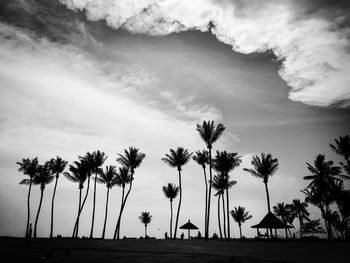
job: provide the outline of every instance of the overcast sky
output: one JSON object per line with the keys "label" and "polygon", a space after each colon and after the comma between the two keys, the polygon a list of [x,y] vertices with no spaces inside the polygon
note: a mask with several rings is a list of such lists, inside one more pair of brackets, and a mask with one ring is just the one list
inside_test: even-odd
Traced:
{"label": "overcast sky", "polygon": [[[143,226],[137,218],[142,211],[148,211],[154,216],[148,230],[150,236],[163,237],[168,228],[170,207],[160,188],[169,182],[178,183],[177,171],[165,165],[160,159],[172,148],[182,146],[192,151],[206,148],[194,128],[204,120],[213,120],[226,126],[226,132],[214,146],[214,150],[236,151],[244,158],[241,166],[232,172],[232,178],[238,182],[230,192],[230,206],[244,205],[254,217],[243,226],[244,235],[252,237],[255,233],[250,226],[259,222],[266,213],[266,198],[263,182],[243,171],[244,167],[249,167],[252,155],[267,152],[279,159],[280,167],[269,183],[271,203],[290,202],[295,198],[304,198],[300,191],[308,184],[301,178],[308,174],[305,162],[312,162],[318,153],[326,154],[327,158],[340,161],[327,145],[337,137],[350,133],[350,34],[348,1],[276,0],[198,0],[194,1],[166,0],[125,1],[83,0],[38,1],[30,0],[5,0],[0,3],[0,174],[0,235],[23,236],[25,231],[27,187],[17,184],[25,177],[17,171],[17,161],[38,156],[41,163],[57,155],[71,162],[88,151],[101,150],[109,156],[105,164],[114,164],[118,153],[132,145],[147,155],[144,161],[136,171],[134,186],[126,207],[122,224],[121,235],[137,237],[143,235]],[[204,182],[201,167],[191,162],[183,168],[183,203],[179,221],[180,226],[189,219],[204,233]],[[73,229],[78,201],[78,186],[71,183],[61,176],[56,195],[55,234],[70,235]],[[38,236],[49,236],[50,204],[53,187],[52,183],[46,187],[38,229]],[[112,237],[119,209],[121,189],[115,186],[111,192],[106,237]],[[102,235],[106,186],[98,185],[97,196],[97,212],[95,236]],[[91,195],[83,212],[80,235],[89,235],[92,202]],[[40,196],[39,187],[34,187],[31,202],[33,223]],[[212,206],[211,232],[218,232],[215,196]],[[238,226],[231,220],[233,236],[238,237]],[[321,217],[316,208],[310,207],[314,219]]]}

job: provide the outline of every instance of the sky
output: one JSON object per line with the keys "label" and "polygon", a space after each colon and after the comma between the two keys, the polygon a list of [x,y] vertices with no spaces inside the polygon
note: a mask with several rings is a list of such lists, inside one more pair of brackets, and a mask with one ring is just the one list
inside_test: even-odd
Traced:
{"label": "sky", "polygon": [[[348,1],[312,0],[267,0],[198,0],[194,1],[160,0],[131,1],[75,0],[46,1],[42,0],[5,0],[0,3],[0,172],[2,180],[0,187],[0,235],[23,236],[25,232],[27,187],[18,184],[25,176],[19,172],[16,163],[22,159],[38,157],[41,163],[59,155],[70,163],[88,151],[101,150],[109,157],[105,164],[118,166],[116,156],[131,145],[147,155],[142,164],[136,171],[134,184],[122,220],[121,236],[136,237],[143,235],[143,227],[138,218],[142,211],[149,211],[153,217],[148,229],[149,236],[162,237],[169,231],[170,204],[162,192],[162,186],[170,182],[178,184],[177,171],[161,161],[170,148],[185,147],[191,152],[206,149],[196,130],[196,125],[206,119],[225,124],[226,129],[223,135],[214,145],[214,150],[238,151],[243,163],[230,174],[237,183],[230,191],[230,207],[245,206],[254,217],[243,225],[243,234],[252,238],[256,232],[250,226],[258,223],[266,213],[266,197],[263,182],[242,170],[250,167],[251,157],[262,152],[269,153],[279,160],[279,171],[268,181],[272,206],[279,202],[289,203],[296,198],[305,199],[300,190],[308,184],[302,177],[308,174],[306,162],[312,163],[318,153],[337,162],[341,160],[328,148],[334,139],[350,133],[350,5]],[[192,161],[183,168],[183,197],[179,225],[191,220],[204,233],[204,180],[201,167]],[[78,203],[78,187],[61,176],[58,184],[55,207],[55,234],[70,236],[73,229]],[[53,183],[45,188],[43,205],[38,224],[38,236],[49,236],[51,202]],[[121,188],[115,186],[111,191],[106,237],[112,237],[120,206]],[[102,235],[106,189],[105,185],[98,185],[95,236]],[[92,191],[82,214],[80,234],[88,236],[90,228],[92,204]],[[212,197],[210,233],[218,233],[216,197]],[[40,187],[33,187],[31,202],[33,224],[40,197]],[[231,236],[238,237],[238,225],[231,219]],[[317,209],[309,206],[313,219],[321,218]]]}

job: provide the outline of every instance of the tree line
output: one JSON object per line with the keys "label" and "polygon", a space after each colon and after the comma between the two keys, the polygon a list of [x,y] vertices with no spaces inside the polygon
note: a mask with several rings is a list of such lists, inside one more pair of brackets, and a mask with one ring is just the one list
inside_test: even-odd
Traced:
{"label": "tree line", "polygon": [[[145,154],[140,152],[138,148],[130,147],[122,154],[118,154],[116,161],[120,166],[110,165],[102,168],[107,157],[104,152],[99,151],[89,152],[82,156],[78,156],[78,160],[69,165],[67,161],[58,156],[42,164],[38,163],[38,158],[31,159],[27,158],[16,164],[20,165],[18,170],[30,178],[21,180],[20,184],[28,185],[26,237],[30,236],[30,197],[32,185],[40,185],[41,194],[34,227],[34,237],[37,237],[37,227],[45,186],[55,180],[55,184],[51,204],[51,215],[50,238],[53,237],[55,195],[59,177],[62,173],[70,181],[78,184],[79,193],[77,214],[72,233],[73,238],[78,238],[80,216],[86,202],[89,192],[91,179],[93,184],[93,193],[90,238],[94,238],[94,224],[96,204],[96,184],[100,183],[106,185],[106,195],[105,214],[102,238],[105,237],[110,189],[114,186],[122,187],[121,201],[118,218],[116,224],[113,239],[120,239],[120,224],[126,203],[132,188],[135,172],[145,158]],[[164,194],[170,201],[170,238],[176,239],[183,192],[182,185],[182,169],[191,159],[201,167],[203,173],[205,206],[203,210],[204,218],[204,239],[209,239],[210,226],[211,200],[212,196],[217,196],[217,213],[220,238],[230,240],[230,215],[238,224],[240,232],[242,238],[241,224],[252,217],[245,207],[238,206],[230,211],[229,196],[229,191],[237,182],[231,179],[232,173],[241,163],[241,157],[237,152],[217,151],[213,154],[213,145],[221,136],[226,129],[222,123],[216,124],[212,121],[205,121],[197,125],[196,130],[207,148],[193,153],[183,147],[172,149],[160,160],[178,171],[178,185],[170,182],[162,188]],[[327,230],[328,238],[332,239],[336,233],[340,233],[341,238],[345,238],[349,231],[350,211],[350,191],[344,189],[343,179],[350,179],[350,135],[338,138],[330,146],[333,151],[344,158],[344,162],[340,162],[338,166],[332,161],[327,161],[324,155],[317,155],[313,165],[306,163],[310,174],[303,177],[310,181],[309,185],[301,191],[306,195],[304,202],[298,199],[293,200],[292,204],[277,203],[273,208],[273,212],[286,224],[292,224],[295,218],[299,218],[300,230],[300,235],[321,232],[320,220],[309,220],[308,203],[319,208]],[[255,177],[262,179],[265,187],[267,204],[267,211],[271,213],[268,185],[269,178],[278,171],[279,164],[278,159],[273,158],[271,154],[262,153],[258,155],[254,155],[251,162],[252,168],[243,168],[243,170]],[[173,225],[173,200],[179,195],[174,228]],[[140,219],[145,222],[145,237],[147,232],[148,217],[144,214]],[[87,184],[84,197],[82,197],[85,183]]]}

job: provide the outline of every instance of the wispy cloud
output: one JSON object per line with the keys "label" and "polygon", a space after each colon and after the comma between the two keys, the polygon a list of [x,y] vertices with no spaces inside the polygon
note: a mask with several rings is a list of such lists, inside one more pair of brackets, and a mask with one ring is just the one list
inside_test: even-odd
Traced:
{"label": "wispy cloud", "polygon": [[[88,19],[95,20],[105,20],[108,26],[116,29],[123,28],[131,32],[152,35],[165,35],[175,32],[190,30],[212,31],[218,40],[231,45],[234,51],[246,54],[271,50],[278,59],[282,61],[282,66],[279,72],[281,76],[291,88],[289,95],[290,99],[303,102],[311,105],[326,106],[350,99],[350,89],[348,84],[350,81],[349,28],[342,23],[348,15],[340,9],[334,8],[332,19],[322,13],[322,4],[309,5],[303,1],[298,3],[289,0],[281,1],[270,0],[262,2],[253,0],[247,1],[181,1],[173,0],[161,1],[157,0],[139,1],[129,1],[59,0],[71,9],[86,11]],[[323,4],[328,4],[325,0]]]}

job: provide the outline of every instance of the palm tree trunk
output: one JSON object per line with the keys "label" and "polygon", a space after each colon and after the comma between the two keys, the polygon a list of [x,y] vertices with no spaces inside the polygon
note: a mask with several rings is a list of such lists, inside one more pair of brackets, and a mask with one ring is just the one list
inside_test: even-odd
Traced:
{"label": "palm tree trunk", "polygon": [[[329,233],[330,239],[333,239],[332,224],[328,219],[327,217],[328,226],[329,230]],[[326,215],[329,215],[330,213],[330,211],[329,204],[326,204]]]}
{"label": "palm tree trunk", "polygon": [[113,238],[115,240],[117,235],[119,222],[120,222],[121,213],[124,200],[125,186],[125,185],[121,188],[123,188],[122,191],[122,197],[120,209],[117,222]]}
{"label": "palm tree trunk", "polygon": [[288,239],[287,227],[286,229],[285,227],[285,238]]}
{"label": "palm tree trunk", "polygon": [[173,200],[170,201],[171,210],[170,225],[170,239],[172,239],[172,226],[173,212],[173,203],[172,202]]}
{"label": "palm tree trunk", "polygon": [[36,217],[34,229],[34,238],[38,237],[37,236],[36,234],[37,232],[37,224],[39,216],[39,215],[41,208],[43,196],[44,189],[41,189],[41,193],[39,205]]}
{"label": "palm tree trunk", "polygon": [[208,214],[207,216],[208,212],[207,213],[208,205],[208,185],[206,173],[205,166],[203,166],[204,175],[205,183],[205,236],[207,236],[206,231],[207,233],[207,227],[206,229],[207,224],[207,220]]}
{"label": "palm tree trunk", "polygon": [[264,182],[265,186],[266,193],[267,199],[268,212],[271,212],[270,205],[270,201],[268,189],[267,182]]}
{"label": "palm tree trunk", "polygon": [[51,211],[51,221],[50,234],[50,238],[53,238],[53,220],[54,206],[54,202],[56,191],[58,179],[58,174],[57,172],[56,177],[55,184],[52,198]]}
{"label": "palm tree trunk", "polygon": [[[132,179],[130,183],[129,188],[122,205],[120,213],[120,218],[119,216],[118,221],[117,225],[118,227],[117,234],[117,238],[119,241],[120,237],[120,227],[122,214],[125,207],[126,202],[132,188],[132,183],[133,181],[134,180]],[[133,173],[134,174],[133,172],[131,176],[133,178]]]}
{"label": "palm tree trunk", "polygon": [[79,201],[78,208],[77,223],[76,228],[74,228],[72,236],[72,238],[75,237],[75,230],[78,234],[79,226],[79,221],[80,215],[79,213],[81,205],[81,198],[82,192],[82,188],[80,188],[79,191]]}
{"label": "palm tree trunk", "polygon": [[226,220],[225,205],[224,195],[222,192],[221,196],[222,194],[222,201],[223,217],[223,225],[224,231],[223,229],[225,239],[227,239],[226,224]]}
{"label": "palm tree trunk", "polygon": [[25,235],[28,239],[29,235],[29,230],[30,214],[30,194],[31,194],[32,180],[34,179],[30,178],[29,188],[28,192],[27,203],[27,218],[26,235]]}
{"label": "palm tree trunk", "polygon": [[145,224],[145,239],[147,236],[147,224]]}
{"label": "palm tree trunk", "polygon": [[[80,215],[82,211],[84,206],[89,192],[90,181],[90,177],[89,175],[88,182],[86,192],[83,202],[79,210],[78,216],[76,220],[75,227],[74,227],[76,231],[76,233],[75,237],[78,237],[77,224],[80,217]],[[74,231],[73,232],[74,234]]]}
{"label": "palm tree trunk", "polygon": [[105,238],[105,234],[106,224],[107,218],[108,208],[109,192],[110,188],[108,186],[107,188],[107,193],[106,200],[105,215],[104,225],[103,229],[102,238],[103,239]]}
{"label": "palm tree trunk", "polygon": [[210,174],[209,175],[210,179],[209,184],[208,201],[207,216],[206,228],[205,235],[205,239],[208,240],[209,236],[209,230],[210,212],[211,195],[212,183],[212,161],[211,148],[208,144],[209,154],[209,170]]}
{"label": "palm tree trunk", "polygon": [[299,214],[299,218],[300,230],[300,239],[302,236],[303,222],[302,218]]}
{"label": "palm tree trunk", "polygon": [[238,226],[239,224],[240,237],[240,239],[242,239],[242,235],[241,224],[239,222]]}
{"label": "palm tree trunk", "polygon": [[94,188],[93,204],[92,219],[90,234],[90,237],[88,238],[92,239],[93,238],[94,222],[95,216],[95,212],[96,196],[96,186],[97,180],[96,182],[97,176],[97,172],[95,173]]}
{"label": "palm tree trunk", "polygon": [[218,195],[218,222],[219,228],[220,238],[222,241],[222,231],[221,227],[220,212],[220,196],[222,195]]}
{"label": "palm tree trunk", "polygon": [[229,209],[229,200],[228,189],[226,189],[226,200],[227,204],[226,208],[227,214],[227,235],[229,241],[230,239],[230,224]]}
{"label": "palm tree trunk", "polygon": [[178,226],[178,221],[180,212],[182,197],[182,192],[181,175],[181,171],[182,170],[178,169],[179,179],[179,200],[177,213],[175,226],[174,235],[174,239],[176,239],[177,228]]}
{"label": "palm tree trunk", "polygon": [[322,205],[320,205],[320,208],[322,216],[324,219],[327,232],[328,239],[331,240],[331,236],[329,228],[329,223],[327,219],[325,211]]}

